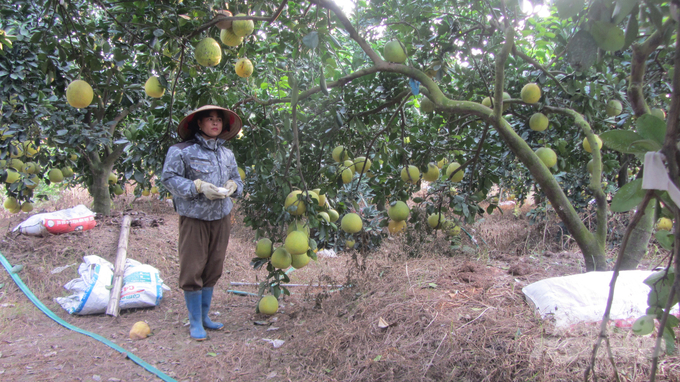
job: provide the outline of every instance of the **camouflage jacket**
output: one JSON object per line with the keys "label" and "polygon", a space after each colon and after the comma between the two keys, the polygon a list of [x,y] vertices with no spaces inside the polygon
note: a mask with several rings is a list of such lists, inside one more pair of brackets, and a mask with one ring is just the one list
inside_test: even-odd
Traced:
{"label": "camouflage jacket", "polygon": [[239,174],[236,160],[232,151],[223,146],[224,139],[207,140],[198,134],[191,140],[174,145],[169,149],[165,161],[161,181],[172,194],[176,210],[179,215],[208,221],[218,220],[226,216],[231,212],[233,205],[230,196],[224,199],[211,201],[197,191],[193,181],[198,178],[222,188],[230,178],[239,186],[232,196],[241,196],[243,189],[243,184]]}

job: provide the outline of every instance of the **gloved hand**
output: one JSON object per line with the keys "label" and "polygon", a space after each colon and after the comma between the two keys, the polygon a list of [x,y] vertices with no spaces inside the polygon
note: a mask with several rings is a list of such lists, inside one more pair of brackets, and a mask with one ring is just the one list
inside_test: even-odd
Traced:
{"label": "gloved hand", "polygon": [[218,191],[218,189],[215,185],[208,182],[203,181],[199,179],[195,179],[194,183],[198,192],[203,194],[210,200],[223,199],[227,196]]}
{"label": "gloved hand", "polygon": [[229,180],[225,183],[224,187],[226,190],[226,194],[227,196],[231,196],[238,188],[238,187],[235,181],[231,180]]}

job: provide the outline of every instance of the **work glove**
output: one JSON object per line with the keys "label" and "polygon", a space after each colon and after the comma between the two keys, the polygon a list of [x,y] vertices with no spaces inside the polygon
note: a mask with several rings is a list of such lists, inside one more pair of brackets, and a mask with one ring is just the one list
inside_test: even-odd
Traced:
{"label": "work glove", "polygon": [[229,180],[225,183],[224,188],[227,196],[231,196],[238,188],[238,186],[235,181],[231,180]]}
{"label": "work glove", "polygon": [[203,194],[210,200],[224,199],[226,196],[218,191],[218,189],[215,185],[208,182],[203,181],[199,179],[195,179],[194,183],[198,192]]}

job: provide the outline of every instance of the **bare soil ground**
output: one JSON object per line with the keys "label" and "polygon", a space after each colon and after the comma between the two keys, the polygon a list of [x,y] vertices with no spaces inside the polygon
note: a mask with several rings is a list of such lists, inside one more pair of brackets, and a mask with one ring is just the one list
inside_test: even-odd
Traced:
{"label": "bare soil ground", "polygon": [[[10,230],[29,215],[0,215],[1,251],[11,264],[22,264],[21,279],[44,304],[66,322],[109,339],[178,381],[581,381],[599,326],[594,324],[560,330],[536,316],[520,291],[524,286],[544,278],[583,272],[582,257],[573,244],[565,241],[555,223],[530,225],[524,214],[495,214],[465,228],[477,243],[466,237],[464,244],[473,251],[452,252],[441,234],[411,248],[402,237],[386,240],[380,250],[370,253],[340,252],[337,257],[326,257],[290,274],[292,284],[345,285],[341,287],[291,287],[292,295],[281,302],[279,313],[270,317],[254,313],[258,297],[229,293],[229,289],[256,293],[256,286],[231,286],[230,282],[257,283],[266,276],[265,270],[255,271],[248,265],[254,254],[253,234],[236,213],[224,274],[215,291],[212,319],[225,323],[225,330],[209,333],[209,339],[200,343],[189,339],[183,295],[177,287],[178,268],[176,250],[177,216],[167,203],[149,198],[117,200],[114,216],[99,219],[93,230],[40,238],[13,234]],[[154,381],[158,378],[113,349],[96,340],[64,328],[37,309],[18,288],[4,269],[0,269],[0,346],[0,381]],[[129,239],[128,257],[158,268],[170,290],[157,308],[124,310],[118,318],[103,315],[71,316],[53,300],[69,294],[62,286],[75,277],[83,255],[95,254],[114,262],[123,214],[131,214],[134,220]],[[622,381],[648,381],[654,337],[635,337],[628,329],[611,328],[612,351]],[[680,381],[680,356],[662,356],[657,380]],[[45,212],[91,202],[78,191],[65,191],[60,201],[40,206]],[[143,340],[130,340],[127,332],[140,319],[150,324],[154,335]],[[597,377],[612,381],[613,368],[601,350],[597,362]],[[51,274],[53,268],[76,264],[61,273]],[[286,341],[278,349],[265,339]],[[646,269],[657,264],[648,260],[640,268]]]}

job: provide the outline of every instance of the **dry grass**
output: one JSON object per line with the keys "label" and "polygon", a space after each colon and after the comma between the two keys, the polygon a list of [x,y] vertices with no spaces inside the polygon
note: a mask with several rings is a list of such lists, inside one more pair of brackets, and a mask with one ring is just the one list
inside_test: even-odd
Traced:
{"label": "dry grass", "polygon": [[[188,339],[183,298],[177,289],[176,216],[167,204],[147,198],[138,199],[118,197],[113,216],[99,219],[94,230],[42,238],[5,234],[0,249],[11,262],[27,265],[20,275],[40,300],[66,321],[109,338],[177,380],[184,381],[521,381],[580,381],[599,327],[591,324],[560,330],[537,317],[526,303],[520,288],[540,279],[583,271],[579,254],[571,243],[562,241],[554,221],[531,226],[523,215],[495,214],[465,228],[477,242],[464,235],[464,244],[474,249],[474,253],[450,252],[448,241],[440,234],[410,245],[404,236],[386,240],[380,249],[372,253],[342,252],[335,258],[320,258],[318,262],[291,273],[291,284],[345,284],[344,288],[291,287],[293,295],[282,300],[279,313],[271,318],[253,313],[257,297],[235,295],[227,290],[256,291],[256,286],[231,287],[229,281],[262,282],[267,271],[253,271],[249,264],[253,254],[253,234],[236,214],[224,273],[216,291],[213,310],[227,327],[223,332],[210,332],[210,340],[198,343]],[[0,275],[0,340],[0,379],[65,381],[118,378],[125,381],[157,379],[100,343],[57,326],[31,305],[3,271]],[[84,254],[97,254],[112,261],[115,254],[122,212],[132,214],[135,221],[130,237],[129,256],[157,267],[171,289],[158,308],[126,311],[116,320],[106,316],[69,316],[51,299],[66,294],[62,286],[76,275],[75,267],[56,275],[49,272],[58,266],[80,262]],[[624,381],[648,381],[653,337],[634,337],[628,329],[611,328],[611,340],[618,369]],[[663,357],[658,380],[679,381],[680,357]],[[38,207],[50,211],[90,202],[83,193],[74,191],[56,202]],[[143,341],[127,340],[127,331],[138,319],[149,322],[155,335]],[[603,380],[612,380],[614,370],[601,351],[597,363],[597,376]],[[0,218],[10,228],[25,218],[26,214]],[[285,340],[283,347],[275,349],[262,338]]]}

